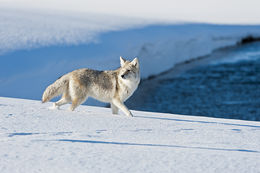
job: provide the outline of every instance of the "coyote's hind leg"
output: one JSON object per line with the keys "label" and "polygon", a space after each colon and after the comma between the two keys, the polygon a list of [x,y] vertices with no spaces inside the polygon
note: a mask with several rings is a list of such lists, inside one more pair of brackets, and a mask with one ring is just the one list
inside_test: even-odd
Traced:
{"label": "coyote's hind leg", "polygon": [[69,92],[65,92],[60,100],[54,103],[53,107],[58,108],[62,105],[66,104],[70,102],[71,102],[71,98],[68,93]]}
{"label": "coyote's hind leg", "polygon": [[76,107],[83,103],[87,98],[88,97],[82,97],[80,98],[76,98],[72,99],[72,103],[70,109],[72,111],[74,111]]}
{"label": "coyote's hind leg", "polygon": [[87,98],[88,97],[87,90],[84,85],[81,84],[78,79],[74,79],[70,81],[69,86],[69,92],[71,99],[72,103],[70,109],[72,111],[74,111],[75,108],[84,102]]}

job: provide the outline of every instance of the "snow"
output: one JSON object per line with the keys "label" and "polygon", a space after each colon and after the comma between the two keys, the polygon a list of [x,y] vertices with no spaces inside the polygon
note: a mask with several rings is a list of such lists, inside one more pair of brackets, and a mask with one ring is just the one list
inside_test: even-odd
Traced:
{"label": "snow", "polygon": [[[34,1],[30,0],[0,0],[0,24],[0,96],[8,96],[39,99],[43,89],[61,75],[76,68],[85,67],[106,70],[117,67],[120,55],[129,58],[139,57],[141,64],[141,73],[143,78],[165,71],[178,63],[211,53],[216,49],[234,45],[242,38],[249,35],[260,36],[260,25],[221,25],[194,23],[189,22],[256,24],[260,24],[259,1],[255,0],[247,1],[228,1],[221,0],[217,2],[201,0],[195,2],[159,1],[141,1],[134,0],[130,2],[112,0],[108,2],[76,0],[72,2],[57,0]],[[0,172],[97,172],[256,172],[260,170],[260,123],[256,122],[199,117],[157,113],[133,111],[134,117],[130,118],[123,115],[111,115],[111,109],[81,105],[74,113],[67,110],[68,106],[64,106],[61,110],[50,110],[51,103],[42,104],[38,101],[0,97]]]}
{"label": "snow", "polygon": [[45,10],[62,11],[75,13],[79,12],[84,13],[92,12],[107,15],[111,15],[142,18],[163,21],[184,21],[229,24],[260,24],[260,17],[259,8],[260,3],[259,0],[220,0],[216,1],[202,0],[191,1],[191,0],[150,0],[133,0],[129,1],[115,0],[106,1],[100,0],[73,0],[75,1],[62,0],[0,0],[2,6],[30,9]]}
{"label": "snow", "polygon": [[124,17],[109,15],[96,14],[88,13],[84,14],[76,13],[66,13],[61,11],[39,10],[31,8],[29,9],[10,7],[6,7],[0,6],[0,21],[1,25],[0,30],[0,55],[7,52],[24,49],[29,49],[57,45],[76,45],[84,43],[93,43],[97,42],[97,36],[101,33],[120,30],[139,26],[140,27],[152,23],[147,20]]}
{"label": "snow", "polygon": [[136,172],[256,172],[260,170],[260,122],[209,118],[196,116],[188,116],[147,112],[133,111],[134,118],[124,116],[123,114],[117,115],[112,115],[110,109],[106,108],[94,107],[81,105],[73,112],[67,111],[68,105],[60,108],[62,110],[50,110],[51,103],[42,104],[38,101],[0,97],[0,173],[32,172]]}

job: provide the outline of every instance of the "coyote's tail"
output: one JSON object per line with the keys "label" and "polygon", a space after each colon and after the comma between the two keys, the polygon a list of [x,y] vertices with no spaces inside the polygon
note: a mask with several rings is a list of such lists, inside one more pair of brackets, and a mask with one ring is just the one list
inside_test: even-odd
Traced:
{"label": "coyote's tail", "polygon": [[52,84],[47,87],[43,94],[42,99],[42,103],[48,102],[50,100],[54,97],[55,97],[61,94],[67,90],[68,88],[69,80],[65,74],[64,76],[63,76],[58,79]]}

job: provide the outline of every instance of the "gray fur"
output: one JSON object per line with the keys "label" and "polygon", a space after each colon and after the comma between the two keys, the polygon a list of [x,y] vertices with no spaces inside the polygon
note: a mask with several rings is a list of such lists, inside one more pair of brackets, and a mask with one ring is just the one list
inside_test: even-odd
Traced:
{"label": "gray fur", "polygon": [[106,90],[111,90],[113,86],[112,80],[111,77],[116,76],[116,74],[111,72],[98,71],[89,69],[81,69],[74,72],[77,73],[79,79],[82,83],[83,85],[87,87],[91,87],[91,85],[99,85],[101,89]]}

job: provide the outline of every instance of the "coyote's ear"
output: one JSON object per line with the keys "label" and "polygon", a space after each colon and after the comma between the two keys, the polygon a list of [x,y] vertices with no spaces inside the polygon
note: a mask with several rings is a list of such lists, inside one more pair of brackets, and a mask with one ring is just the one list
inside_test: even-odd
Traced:
{"label": "coyote's ear", "polygon": [[120,56],[120,61],[121,67],[123,67],[126,61],[125,59]]}
{"label": "coyote's ear", "polygon": [[139,61],[137,57],[135,58],[134,59],[131,63],[133,65],[137,67],[139,66]]}

